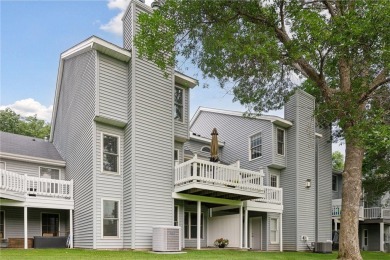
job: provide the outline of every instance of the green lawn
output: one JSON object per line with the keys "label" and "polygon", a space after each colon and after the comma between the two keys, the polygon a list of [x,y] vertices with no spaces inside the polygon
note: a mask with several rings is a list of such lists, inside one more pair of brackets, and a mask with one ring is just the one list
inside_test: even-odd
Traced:
{"label": "green lawn", "polygon": [[[119,251],[97,250],[71,249],[31,249],[27,250],[21,249],[2,249],[0,252],[0,257],[2,260],[9,259],[56,259],[60,260],[65,259],[94,259],[98,260],[103,259],[194,259],[198,260],[205,259],[222,259],[226,260],[231,259],[243,259],[247,260],[252,259],[265,259],[290,260],[299,259],[297,260],[314,259],[337,259],[337,253],[329,254],[320,254],[296,252],[285,252],[281,253],[277,252],[265,252],[243,251],[225,249],[219,250],[186,250],[187,253],[183,254],[156,254],[148,252],[136,251]],[[375,252],[362,252],[364,259],[383,260],[388,259],[390,260],[390,254]]]}

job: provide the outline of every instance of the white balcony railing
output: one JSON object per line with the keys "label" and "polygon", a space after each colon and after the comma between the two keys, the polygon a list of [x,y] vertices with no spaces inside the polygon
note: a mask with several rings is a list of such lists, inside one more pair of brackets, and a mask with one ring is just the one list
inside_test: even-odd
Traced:
{"label": "white balcony railing", "polygon": [[264,175],[262,172],[256,172],[232,166],[224,165],[199,159],[195,156],[194,158],[175,167],[175,186],[185,185],[194,182],[213,185],[218,185],[247,191],[260,192],[264,191],[263,181]]}
{"label": "white balcony railing", "polygon": [[0,187],[3,192],[10,191],[26,195],[37,196],[54,197],[58,198],[73,199],[73,180],[70,181],[41,178],[25,175],[20,174],[4,170],[0,170]]}
{"label": "white balcony railing", "polygon": [[390,208],[374,207],[370,208],[365,208],[364,211],[364,218],[367,219],[382,219],[382,218],[386,219],[390,219]]}
{"label": "white balcony railing", "polygon": [[[332,217],[339,217],[341,216],[342,204],[342,200],[340,199],[336,199],[332,200],[332,206],[331,213]],[[364,209],[361,205],[359,208],[359,218],[362,219],[364,218]]]}
{"label": "white balcony railing", "polygon": [[283,192],[282,188],[277,188],[268,186],[264,186],[265,197],[264,198],[254,199],[253,201],[266,203],[282,205],[283,203],[283,199],[282,201],[283,196]]}

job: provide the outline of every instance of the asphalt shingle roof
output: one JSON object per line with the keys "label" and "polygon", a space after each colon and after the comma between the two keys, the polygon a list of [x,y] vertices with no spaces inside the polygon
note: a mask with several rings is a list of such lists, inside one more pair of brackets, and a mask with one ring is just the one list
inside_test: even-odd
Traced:
{"label": "asphalt shingle roof", "polygon": [[4,132],[0,132],[0,152],[5,153],[35,157],[53,160],[58,160],[63,161],[63,159],[60,155],[57,150],[52,143],[38,138],[25,136],[9,133]]}

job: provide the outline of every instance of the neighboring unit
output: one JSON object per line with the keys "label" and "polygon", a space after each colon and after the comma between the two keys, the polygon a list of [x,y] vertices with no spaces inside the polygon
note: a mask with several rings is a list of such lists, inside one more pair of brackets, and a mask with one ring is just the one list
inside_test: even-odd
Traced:
{"label": "neighboring unit", "polygon": [[[367,251],[390,251],[390,194],[388,192],[377,201],[378,202],[368,204],[363,199],[359,208],[359,231],[360,249]],[[340,227],[340,221],[342,206],[342,172],[333,170],[332,177],[332,229],[337,232]]]}

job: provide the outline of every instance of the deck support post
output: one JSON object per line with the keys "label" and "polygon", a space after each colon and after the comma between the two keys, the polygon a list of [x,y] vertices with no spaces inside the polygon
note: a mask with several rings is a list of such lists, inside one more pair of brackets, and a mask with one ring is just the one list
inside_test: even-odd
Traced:
{"label": "deck support post", "polygon": [[240,234],[239,241],[239,248],[243,248],[243,208],[242,201],[239,209],[239,230]]}
{"label": "deck support post", "polygon": [[279,217],[280,225],[280,240],[279,238],[280,244],[280,252],[284,251],[283,250],[283,239],[282,224],[282,218],[283,214],[281,212],[280,215],[280,219]]}
{"label": "deck support post", "polygon": [[197,201],[197,249],[200,250],[201,246],[201,201]]}
{"label": "deck support post", "polygon": [[73,210],[71,210],[73,209],[69,210],[69,225],[70,229],[69,234],[69,247],[72,248],[73,248]]}
{"label": "deck support post", "polygon": [[28,211],[27,213],[28,209],[27,206],[24,206],[24,249],[28,249],[28,230],[27,226],[28,222],[27,219],[28,221],[28,215],[27,217]]}
{"label": "deck support post", "polygon": [[244,224],[244,248],[248,248],[248,209],[249,208],[245,207]]}
{"label": "deck support post", "polygon": [[334,220],[334,231],[335,231],[339,230],[337,228],[337,222],[338,222],[336,218]]}
{"label": "deck support post", "polygon": [[380,251],[383,252],[384,252],[384,222],[380,222],[382,223],[379,223],[380,227],[380,233],[379,231],[380,241]]}

